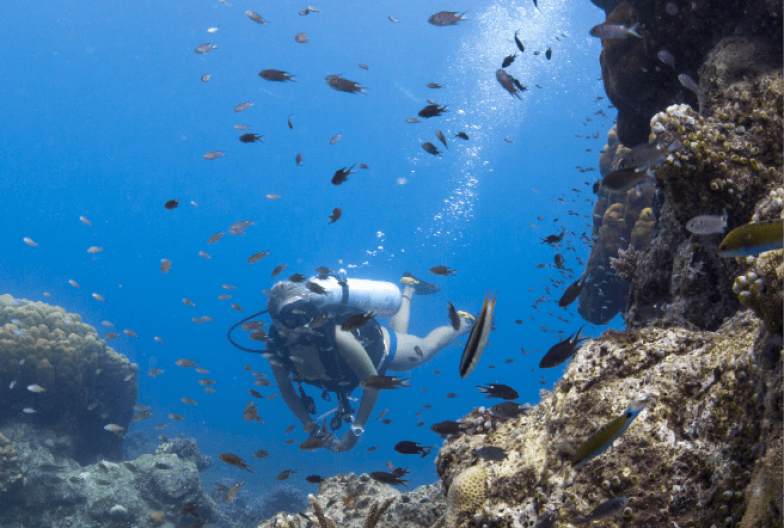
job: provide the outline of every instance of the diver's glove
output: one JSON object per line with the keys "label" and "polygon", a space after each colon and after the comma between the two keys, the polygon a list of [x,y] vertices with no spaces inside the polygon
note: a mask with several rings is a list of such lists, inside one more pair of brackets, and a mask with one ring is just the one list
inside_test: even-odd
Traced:
{"label": "diver's glove", "polygon": [[475,317],[467,312],[462,310],[460,311],[456,311],[461,321],[461,327],[472,327],[476,322]]}

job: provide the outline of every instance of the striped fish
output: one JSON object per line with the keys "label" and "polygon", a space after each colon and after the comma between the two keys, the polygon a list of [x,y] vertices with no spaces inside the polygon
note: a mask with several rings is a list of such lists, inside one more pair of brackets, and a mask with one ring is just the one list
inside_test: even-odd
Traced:
{"label": "striped fish", "polygon": [[466,378],[474,369],[478,363],[488,339],[492,327],[493,313],[497,296],[497,292],[491,292],[488,290],[485,297],[482,310],[471,332],[461,358],[459,369],[459,373],[462,378]]}
{"label": "striped fish", "polygon": [[642,401],[633,401],[623,415],[617,418],[602,428],[582,444],[578,449],[573,460],[573,467],[578,468],[584,465],[607,450],[613,443],[613,442],[625,432],[637,416],[646,407],[646,402]]}

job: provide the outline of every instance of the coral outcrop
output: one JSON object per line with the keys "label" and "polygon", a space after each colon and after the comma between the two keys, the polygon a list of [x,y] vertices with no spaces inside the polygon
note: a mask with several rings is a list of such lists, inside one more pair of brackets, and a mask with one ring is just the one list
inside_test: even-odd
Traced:
{"label": "coral outcrop", "polygon": [[[423,486],[406,493],[402,493],[396,489],[371,479],[368,474],[356,475],[351,473],[328,478],[320,484],[318,496],[311,498],[311,506],[304,512],[309,518],[319,522],[319,526],[330,526],[330,521],[341,528],[372,528],[374,520],[380,526],[400,528],[413,528],[430,527],[443,517],[446,510],[446,501],[439,484]],[[302,516],[279,513],[272,518],[259,523],[258,528],[306,528],[310,523]],[[318,510],[312,503],[315,499],[325,520],[319,520]],[[394,499],[385,511],[382,506],[391,499]]]}
{"label": "coral outcrop", "polygon": [[18,455],[10,441],[0,433],[0,501],[6,501],[22,488],[23,481],[23,476],[20,469]]}
{"label": "coral outcrop", "polygon": [[[73,457],[83,463],[94,461],[97,454],[118,460],[122,454],[122,439],[115,434],[104,430],[105,425],[111,423],[127,428],[138,392],[138,368],[126,358],[108,347],[91,326],[82,323],[79,315],[67,313],[61,308],[38,302],[32,302],[1,295],[0,300],[0,386],[13,389],[0,391],[0,424],[9,420],[23,418],[33,423],[44,425],[73,439]],[[25,388],[36,385],[44,390],[36,392]]]}
{"label": "coral outcrop", "polygon": [[[474,467],[482,468],[488,493],[475,515],[466,517],[456,526],[491,527],[532,526],[548,512],[558,512],[563,523],[613,497],[631,498],[628,511],[606,520],[604,526],[702,526],[738,524],[754,508],[757,526],[781,526],[781,500],[780,475],[766,483],[756,472],[771,474],[781,468],[782,378],[781,345],[765,341],[760,321],[749,310],[729,320],[715,332],[690,331],[682,328],[609,331],[580,349],[553,392],[524,417],[508,420],[487,432],[448,439],[436,460],[437,468],[445,483]],[[581,469],[573,470],[571,461],[577,447],[602,426],[621,415],[632,400],[647,396],[648,406],[614,446]],[[506,449],[507,457],[501,462],[482,460],[473,455],[475,449],[489,444]],[[480,407],[463,420],[470,421],[484,411]]]}

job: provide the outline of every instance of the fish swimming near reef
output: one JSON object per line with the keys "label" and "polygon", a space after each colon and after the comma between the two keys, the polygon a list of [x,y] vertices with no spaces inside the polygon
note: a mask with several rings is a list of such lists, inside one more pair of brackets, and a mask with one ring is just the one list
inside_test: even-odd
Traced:
{"label": "fish swimming near reef", "polygon": [[296,82],[292,77],[295,76],[291,75],[284,71],[275,69],[266,69],[261,71],[258,75],[265,80],[281,82],[289,81]]}
{"label": "fish swimming near reef", "polygon": [[238,456],[231,453],[224,453],[219,455],[219,459],[224,462],[235,467],[245,470],[252,473],[253,472],[247,464]]}
{"label": "fish swimming near reef", "polygon": [[441,152],[430,142],[423,142],[421,145],[424,150],[429,153],[433,155],[438,155],[440,158]]}
{"label": "fish swimming near reef", "polygon": [[601,454],[609,448],[617,438],[621,436],[628,428],[634,420],[647,405],[647,401],[636,400],[631,403],[623,415],[610,422],[589,438],[578,448],[572,462],[572,467],[576,469],[583,466]]}
{"label": "fish swimming near reef", "polygon": [[418,113],[419,117],[428,118],[439,116],[444,112],[448,112],[447,105],[440,106],[437,104],[429,104],[420,110]]}
{"label": "fish swimming near reef", "polygon": [[507,455],[507,451],[501,447],[493,446],[483,446],[483,447],[476,449],[476,454],[481,458],[485,460],[495,461],[500,462],[506,459]]}
{"label": "fish swimming near reef", "polygon": [[580,338],[580,333],[584,326],[584,324],[576,333],[571,335],[564,340],[552,346],[542,358],[539,364],[539,368],[544,369],[549,368],[553,368],[563,363],[572,357],[578,349],[581,342],[590,338]]}
{"label": "fish swimming near reef", "polygon": [[462,378],[466,378],[474,369],[478,363],[487,342],[492,327],[493,315],[497,297],[497,293],[492,293],[488,290],[485,297],[482,309],[470,334],[462,355],[459,366],[459,373]]}
{"label": "fish swimming near reef", "polygon": [[579,516],[574,520],[577,522],[588,522],[602,519],[616,514],[620,512],[625,508],[629,501],[629,498],[617,497],[601,503],[594,510],[587,514]]}
{"label": "fish swimming near reef", "polygon": [[631,27],[621,24],[603,23],[593,27],[589,32],[591,36],[602,39],[624,39],[633,36],[638,38],[642,38],[638,30],[639,24],[635,24]]}
{"label": "fish swimming near reef", "polygon": [[646,143],[636,146],[618,162],[617,170],[630,169],[635,169],[639,172],[643,171],[664,161],[668,155],[681,149],[683,146],[680,141],[674,140],[666,146],[660,143]]}
{"label": "fish swimming near reef", "polygon": [[723,216],[713,215],[703,215],[695,217],[688,221],[685,228],[692,233],[702,235],[706,235],[719,233],[723,233],[727,226],[728,215],[725,209]]}
{"label": "fish swimming near reef", "polygon": [[634,168],[628,168],[612,171],[603,178],[595,183],[593,189],[594,193],[598,193],[599,189],[605,189],[616,192],[621,192],[629,190],[648,181],[654,182],[654,178],[646,171],[639,171]]}
{"label": "fish swimming near reef", "polygon": [[490,407],[488,410],[492,416],[507,419],[516,418],[525,414],[531,409],[530,405],[526,404],[521,404],[509,401],[505,401]]}
{"label": "fish swimming near reef", "polygon": [[731,231],[721,242],[718,249],[718,254],[725,258],[752,256],[767,251],[781,249],[784,241],[782,219],[776,219],[746,224]]}
{"label": "fish swimming near reef", "polygon": [[442,11],[430,16],[428,20],[429,23],[436,26],[446,26],[459,24],[458,23],[463,20],[468,20],[462,16],[466,13],[464,12],[459,14],[455,12]]}
{"label": "fish swimming near reef", "polygon": [[516,54],[506,56],[502,62],[502,68],[506,68],[507,67],[513,63],[518,55],[518,54],[514,53]]}
{"label": "fish swimming near reef", "polygon": [[579,297],[586,283],[590,281],[590,275],[584,275],[568,287],[558,302],[559,307],[566,308]]}
{"label": "fish swimming near reef", "polygon": [[486,386],[477,386],[477,387],[481,393],[487,394],[487,399],[495,398],[499,398],[507,400],[513,400],[518,398],[519,396],[518,392],[511,387],[501,384],[489,384]]}
{"label": "fish swimming near reef", "polygon": [[463,424],[455,421],[442,421],[430,426],[430,430],[444,438],[451,436],[461,435],[465,432]]}
{"label": "fish swimming near reef", "polygon": [[407,488],[407,483],[410,481],[400,479],[399,476],[392,473],[382,472],[370,472],[370,477],[375,480],[382,483],[395,486],[403,486]]}
{"label": "fish swimming near reef", "polygon": [[421,446],[419,443],[411,441],[400,441],[394,446],[394,450],[399,453],[412,455],[413,454],[421,454],[421,458],[425,458],[429,454],[433,448],[433,446]]}

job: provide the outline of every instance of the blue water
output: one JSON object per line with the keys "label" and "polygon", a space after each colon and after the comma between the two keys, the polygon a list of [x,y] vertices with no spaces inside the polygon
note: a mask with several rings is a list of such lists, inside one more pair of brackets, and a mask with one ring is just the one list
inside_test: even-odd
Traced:
{"label": "blue water", "polygon": [[[543,351],[582,324],[574,304],[568,312],[556,307],[561,292],[551,286],[552,300],[530,308],[553,276],[554,249],[538,241],[565,226],[576,252],[564,251],[568,268],[583,272],[575,257],[587,260],[589,249],[578,237],[590,230],[590,186],[599,172],[580,174],[574,166],[595,166],[613,117],[599,80],[600,42],[588,36],[589,28],[605,19],[602,11],[586,1],[532,2],[413,3],[321,0],[318,13],[298,16],[307,3],[200,0],[190,2],[46,1],[0,4],[4,28],[0,187],[3,205],[0,250],[1,293],[63,306],[100,331],[134,330],[140,338],[120,337],[109,344],[140,366],[140,403],[154,407],[154,417],[131,425],[130,433],[192,434],[216,461],[204,478],[243,477],[249,489],[266,490],[284,468],[299,471],[288,482],[314,492],[305,475],[383,470],[386,460],[411,468],[412,486],[436,480],[432,460],[396,454],[391,447],[401,439],[441,445],[429,424],[461,417],[474,406],[489,404],[473,387],[496,381],[516,387],[522,402],[538,403],[540,388],[550,389],[566,367],[539,372],[540,353],[521,354],[520,349]],[[346,269],[350,277],[395,281],[407,270],[441,286],[441,294],[414,299],[410,332],[421,336],[447,322],[446,301],[476,314],[488,289],[498,290],[497,328],[477,370],[464,381],[456,374],[462,346],[451,345],[430,363],[411,372],[413,388],[382,394],[373,415],[389,408],[390,426],[374,421],[351,453],[305,452],[283,441],[307,437],[300,428],[284,436],[286,426],[297,423],[280,398],[258,403],[264,425],[241,419],[253,378],[244,365],[269,373],[265,360],[230,347],[225,330],[244,315],[228,307],[234,301],[248,314],[264,308],[271,270],[282,261],[290,264],[283,274],[310,273],[318,266]],[[518,101],[494,79],[503,57],[516,51],[512,38],[517,29],[527,49],[507,70],[530,88]],[[197,360],[217,382],[215,394],[205,394],[197,373],[173,365],[181,357]],[[367,87],[367,95],[340,93],[328,87],[323,77],[338,73]],[[435,11],[467,9],[467,20],[454,27],[434,27],[426,22]],[[208,236],[239,220],[255,220],[245,233],[208,246]],[[420,124],[407,124],[432,97],[450,111]],[[370,165],[337,188],[329,182],[335,170],[360,162]],[[237,453],[255,468],[252,476],[217,461],[218,453]],[[424,152],[419,144],[428,140],[443,150],[433,133],[439,127],[450,142],[441,159]],[[267,67],[295,74],[295,83],[269,83],[256,74]],[[243,123],[265,142],[243,145],[232,125]],[[427,270],[438,263],[459,270],[453,277],[436,277]],[[232,301],[218,301],[224,282],[237,286]],[[259,12],[270,24],[260,26],[243,15],[246,8]],[[252,253],[270,249],[270,256],[256,265],[245,262]],[[343,218],[330,226],[327,218],[335,206],[343,208]],[[201,155],[212,150],[226,151],[222,159],[206,162]],[[193,48],[209,41],[219,48],[201,56]],[[168,275],[159,271],[162,257],[174,263]],[[177,197],[181,207],[169,212],[162,204]],[[234,106],[248,100],[256,106],[237,114]],[[166,372],[154,379],[145,374],[154,365]],[[263,461],[250,455],[259,448],[272,454]],[[215,320],[198,326],[190,318],[204,315]],[[185,415],[184,423],[165,418],[171,411]],[[306,45],[293,41],[299,31],[310,36]],[[467,143],[452,136],[461,129],[471,137]],[[182,396],[198,400],[197,408],[181,403]],[[424,87],[429,81],[445,85],[438,91]],[[599,131],[601,140],[576,138]],[[305,156],[301,168],[293,163],[297,152]],[[99,254],[85,252],[92,245],[106,248]],[[31,237],[39,246],[25,246],[23,237]],[[416,418],[424,403],[434,406]],[[604,108],[608,118],[593,115]]]}

